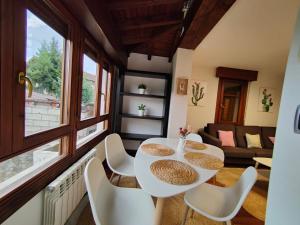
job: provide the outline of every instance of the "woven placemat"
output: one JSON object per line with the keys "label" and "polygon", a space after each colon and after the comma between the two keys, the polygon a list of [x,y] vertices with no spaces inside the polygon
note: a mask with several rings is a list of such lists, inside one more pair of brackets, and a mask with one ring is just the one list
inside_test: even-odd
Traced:
{"label": "woven placemat", "polygon": [[145,144],[141,146],[143,152],[144,152],[151,155],[156,156],[166,156],[173,155],[175,151],[172,149],[164,145],[160,144]]}
{"label": "woven placemat", "polygon": [[159,160],[154,162],[153,162],[150,167],[152,173],[159,179],[165,182],[176,185],[185,185],[193,183],[197,180],[198,176],[198,173],[190,166],[182,162],[175,160]]}
{"label": "woven placemat", "polygon": [[218,158],[214,156],[202,153],[187,152],[184,156],[187,161],[192,164],[196,166],[199,166],[203,168],[212,170],[216,170],[220,169],[224,167],[224,163]]}
{"label": "woven placemat", "polygon": [[197,150],[203,150],[207,148],[208,147],[204,144],[199,142],[188,140],[187,139],[185,146],[189,148],[191,148]]}

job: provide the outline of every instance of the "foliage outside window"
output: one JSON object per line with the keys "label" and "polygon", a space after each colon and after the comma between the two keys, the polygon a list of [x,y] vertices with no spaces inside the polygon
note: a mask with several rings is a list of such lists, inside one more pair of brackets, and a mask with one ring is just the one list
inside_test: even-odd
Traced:
{"label": "foliage outside window", "polygon": [[26,59],[27,63],[26,70],[27,75],[33,83],[33,93],[31,98],[26,95],[25,104],[25,135],[27,136],[39,132],[51,129],[61,125],[61,117],[63,104],[61,99],[63,83],[63,73],[62,69],[64,62],[64,47],[65,39],[48,25],[27,9],[27,31],[26,54]]}
{"label": "foliage outside window", "polygon": [[97,83],[98,79],[97,72],[98,66],[96,62],[84,53],[83,66],[83,73],[82,88],[81,109],[81,120],[87,119],[95,116],[96,95],[97,91]]}

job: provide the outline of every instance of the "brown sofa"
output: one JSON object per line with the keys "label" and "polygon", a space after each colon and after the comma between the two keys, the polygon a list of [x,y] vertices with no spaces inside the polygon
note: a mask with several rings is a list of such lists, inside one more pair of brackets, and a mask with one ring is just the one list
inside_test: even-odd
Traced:
{"label": "brown sofa", "polygon": [[[268,137],[275,137],[276,127],[243,126],[228,124],[217,124],[209,123],[203,130],[198,132],[202,137],[204,142],[210,144],[214,145],[223,149],[225,156],[225,163],[230,164],[254,165],[253,157],[272,157],[273,149],[273,144]],[[229,147],[221,146],[221,142],[218,138],[218,130],[233,131],[234,137],[235,147]],[[245,136],[246,133],[253,134],[260,134],[261,139],[262,149],[247,148],[247,144]]]}

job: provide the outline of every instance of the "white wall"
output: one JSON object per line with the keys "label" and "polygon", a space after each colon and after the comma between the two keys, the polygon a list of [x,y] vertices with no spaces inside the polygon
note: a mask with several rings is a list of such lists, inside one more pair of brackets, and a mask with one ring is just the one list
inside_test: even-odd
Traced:
{"label": "white wall", "polygon": [[299,12],[293,44],[290,53],[286,71],[280,110],[274,150],[271,175],[270,179],[268,200],[267,207],[266,225],[278,225],[289,224],[293,225],[300,224],[300,175],[299,171],[300,159],[300,134],[293,133],[293,128],[295,116],[296,108],[300,103],[300,61],[299,57],[300,47],[300,14]]}
{"label": "white wall", "polygon": [[178,95],[176,92],[176,79],[180,77],[181,78],[190,78],[192,74],[192,64],[193,50],[178,48],[173,58],[173,72],[171,98],[170,103],[169,120],[168,133],[168,137],[178,137],[178,129],[187,125],[186,121],[187,117],[187,109],[188,95]]}
{"label": "white wall", "polygon": [[172,69],[172,64],[169,62],[167,57],[152,56],[150,61],[149,59],[148,61],[147,55],[135,53],[130,53],[130,55],[128,59],[128,69],[137,70],[147,71],[156,72],[171,73]]}
{"label": "white wall", "polygon": [[[265,70],[261,69],[258,74],[258,80],[249,83],[247,100],[246,104],[245,119],[245,125],[273,126],[276,126],[283,81],[283,74],[269,70]],[[213,66],[199,66],[194,64],[193,67],[192,79],[197,79],[208,82],[206,101],[204,106],[188,106],[187,123],[192,125],[192,126],[195,131],[200,128],[203,128],[208,123],[214,123],[218,86],[219,80],[215,74],[217,65]],[[261,112],[258,110],[259,98],[259,89],[262,87],[271,87],[275,89],[274,98],[273,112]],[[189,99],[190,101],[191,96],[190,94]]]}
{"label": "white wall", "polygon": [[[42,225],[43,220],[44,192],[45,191],[41,191],[34,197],[18,210],[5,221],[0,225]],[[96,155],[99,159],[103,161],[105,158],[105,152],[104,141],[102,141],[94,148],[97,148],[97,151]]]}

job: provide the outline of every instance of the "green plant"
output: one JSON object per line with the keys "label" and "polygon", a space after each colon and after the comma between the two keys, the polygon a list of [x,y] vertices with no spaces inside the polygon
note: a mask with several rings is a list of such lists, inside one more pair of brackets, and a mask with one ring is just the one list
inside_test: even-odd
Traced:
{"label": "green plant", "polygon": [[141,83],[143,84],[139,84],[138,89],[146,89],[147,88],[145,84]]}
{"label": "green plant", "polygon": [[146,107],[144,104],[140,104],[139,106],[138,104],[138,110],[145,110],[145,106]]}
{"label": "green plant", "polygon": [[267,93],[267,89],[264,89],[263,92],[263,98],[261,102],[262,102],[263,106],[263,111],[265,112],[269,112],[271,106],[272,107],[273,105],[273,100],[271,96],[273,95]]}
{"label": "green plant", "polygon": [[194,82],[194,84],[192,86],[192,95],[193,95],[191,100],[193,104],[193,105],[197,106],[199,101],[204,97],[204,87],[201,87],[200,89],[200,83],[198,82]]}

